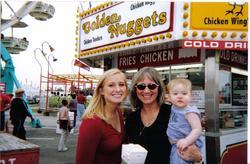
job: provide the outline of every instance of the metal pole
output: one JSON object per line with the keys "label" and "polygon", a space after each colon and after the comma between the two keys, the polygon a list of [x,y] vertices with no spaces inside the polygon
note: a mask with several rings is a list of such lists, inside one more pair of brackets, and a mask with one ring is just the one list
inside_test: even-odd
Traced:
{"label": "metal pole", "polygon": [[[49,54],[47,59],[46,56],[46,54],[44,52],[44,45],[45,43],[49,46],[50,52],[54,51],[54,48],[46,41],[45,40],[42,44],[42,52],[44,57],[47,61],[48,66],[47,73],[47,84],[46,99],[46,107],[44,115],[47,116],[49,116],[49,110],[48,112],[49,104],[49,98],[48,100],[49,94],[49,80],[50,76],[49,73],[49,69],[50,65],[49,58],[50,55]],[[53,70],[52,66],[51,69]]]}
{"label": "metal pole", "polygon": [[[39,101],[41,101],[41,92],[42,88],[41,90],[42,84],[42,66],[38,59],[37,60],[36,54],[36,50],[40,50],[41,52],[43,51],[39,48],[36,48],[34,51],[34,55],[35,59],[39,65],[40,67],[40,77],[39,92]],[[40,105],[39,108],[37,112],[40,113],[42,112],[40,108]]]}
{"label": "metal pole", "polygon": [[53,92],[53,79],[54,73],[52,71],[52,77],[51,81],[52,79],[51,84],[52,82],[51,87],[51,92]]}
{"label": "metal pole", "polygon": [[48,93],[49,89],[49,55],[47,61],[48,66],[47,71],[47,83],[46,98],[46,110],[44,114],[45,116],[49,116],[49,110],[48,112],[49,102],[48,98],[49,94],[48,96],[49,91]]}
{"label": "metal pole", "polygon": [[67,81],[65,81],[64,84],[65,86],[64,91],[64,95],[67,96],[66,92],[67,88]]}
{"label": "metal pole", "polygon": [[218,86],[219,82],[219,51],[211,50],[206,50],[205,69],[205,96],[206,100],[205,102],[206,124],[206,134],[205,132],[206,138],[206,161],[208,164],[213,163],[220,163],[220,141],[219,120],[219,101],[218,96],[219,90]]}
{"label": "metal pole", "polygon": [[[40,73],[40,78],[39,91],[39,104],[41,101],[41,94],[42,80],[42,70]],[[40,113],[42,112],[40,108],[40,104],[39,107],[39,108],[37,112]]]}
{"label": "metal pole", "polygon": [[91,87],[91,94],[93,91],[93,82],[94,81],[90,80],[90,85],[91,83],[90,89]]}
{"label": "metal pole", "polygon": [[78,96],[80,93],[80,68],[79,66],[78,73]]}

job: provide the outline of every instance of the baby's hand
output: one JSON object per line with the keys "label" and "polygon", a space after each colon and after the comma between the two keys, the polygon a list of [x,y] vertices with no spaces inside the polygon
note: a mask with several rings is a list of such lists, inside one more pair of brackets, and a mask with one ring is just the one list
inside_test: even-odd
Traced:
{"label": "baby's hand", "polygon": [[182,151],[187,147],[189,146],[187,141],[185,139],[180,139],[177,143],[176,145],[178,146],[176,147]]}

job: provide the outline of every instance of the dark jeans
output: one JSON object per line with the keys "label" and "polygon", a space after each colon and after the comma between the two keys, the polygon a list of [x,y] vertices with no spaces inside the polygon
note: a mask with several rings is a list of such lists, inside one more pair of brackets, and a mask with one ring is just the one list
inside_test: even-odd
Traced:
{"label": "dark jeans", "polygon": [[25,119],[21,120],[18,120],[12,121],[13,127],[14,125],[13,131],[13,135],[21,139],[26,140],[26,132],[24,126]]}
{"label": "dark jeans", "polygon": [[1,128],[0,126],[0,131],[3,131],[5,126],[5,114],[3,110],[1,113],[1,119],[0,117],[1,122],[0,124]]}

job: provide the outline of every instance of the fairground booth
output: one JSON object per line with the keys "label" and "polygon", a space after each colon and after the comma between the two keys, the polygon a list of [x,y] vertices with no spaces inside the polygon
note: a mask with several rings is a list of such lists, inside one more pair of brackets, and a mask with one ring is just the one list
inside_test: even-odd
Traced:
{"label": "fairground booth", "polygon": [[204,163],[220,163],[224,164],[237,163],[247,163],[247,118],[248,113],[247,108],[248,104],[247,99],[248,67],[247,63],[248,59],[248,2],[196,2],[108,2],[85,11],[77,10],[76,45],[76,57],[91,67],[103,68],[105,70],[116,67],[124,71],[129,82],[137,70],[145,66],[152,66],[158,70],[166,84],[173,78],[182,77],[190,79],[193,85],[193,97],[192,104],[198,106],[202,113],[202,124],[204,128],[203,137],[205,144],[203,151],[204,159]]}

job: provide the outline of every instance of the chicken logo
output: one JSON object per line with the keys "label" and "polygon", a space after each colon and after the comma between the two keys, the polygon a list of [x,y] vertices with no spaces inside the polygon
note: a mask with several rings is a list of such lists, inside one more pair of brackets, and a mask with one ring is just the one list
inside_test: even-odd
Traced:
{"label": "chicken logo", "polygon": [[226,10],[226,14],[224,15],[228,15],[230,12],[233,16],[235,13],[236,16],[241,15],[243,16],[243,8],[246,2],[235,2],[233,3],[229,2],[229,5],[232,6],[233,6],[233,8],[229,10]]}

